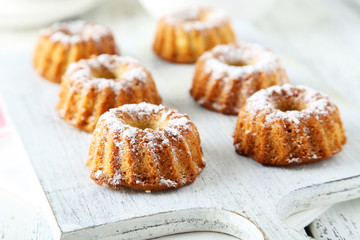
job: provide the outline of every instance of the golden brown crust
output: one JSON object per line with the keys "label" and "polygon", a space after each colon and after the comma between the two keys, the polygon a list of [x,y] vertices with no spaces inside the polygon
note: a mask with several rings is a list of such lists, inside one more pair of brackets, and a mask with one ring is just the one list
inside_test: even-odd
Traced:
{"label": "golden brown crust", "polygon": [[91,178],[99,185],[105,184],[113,188],[118,188],[125,186],[140,190],[150,190],[157,191],[180,187],[192,183],[205,167],[205,163],[202,158],[202,152],[199,134],[195,126],[190,120],[188,116],[180,113],[174,109],[170,109],[162,105],[158,106],[150,104],[142,103],[140,104],[130,104],[111,110],[103,115],[100,119],[93,134],[87,164],[91,170]]}
{"label": "golden brown crust", "polygon": [[[171,15],[162,17],[157,24],[157,30],[153,46],[154,52],[161,58],[167,61],[178,63],[194,63],[201,54],[219,44],[231,43],[235,42],[235,37],[230,22],[225,15],[214,19],[206,19],[205,15],[218,14],[216,10],[205,8],[203,9],[191,9],[191,12],[196,11],[195,15],[200,18],[200,16],[206,20],[202,20],[186,19],[190,16],[182,16],[178,19],[174,20],[175,16]],[[173,15],[179,15],[183,14],[181,10]]]}
{"label": "golden brown crust", "polygon": [[[274,85],[281,85],[288,82],[287,74],[276,56],[268,50],[261,47],[255,44],[241,42],[237,44],[219,45],[210,51],[205,53],[197,60],[190,94],[194,99],[198,103],[207,109],[225,114],[236,115],[248,97],[259,90]],[[233,65],[232,61],[236,61],[236,59],[243,59],[250,63],[239,66]]]}
{"label": "golden brown crust", "polygon": [[[99,25],[80,21],[57,23],[42,31],[38,38],[33,56],[33,65],[37,73],[42,77],[56,83],[60,83],[63,75],[70,63],[75,62],[81,59],[85,59],[89,58],[93,55],[108,54],[119,54],[119,52],[112,34],[108,29]],[[63,33],[63,31],[67,25],[71,26],[73,24],[78,24],[80,23],[92,27],[92,25],[99,26],[104,29],[102,33],[95,32],[93,38],[88,36],[85,39],[77,38],[76,41],[69,35],[63,38],[57,38],[60,32]]]}
{"label": "golden brown crust", "polygon": [[291,165],[308,163],[320,161],[328,158],[341,151],[342,145],[346,143],[346,138],[338,108],[325,96],[314,90],[301,86],[293,87],[287,84],[281,87],[275,86],[257,93],[250,97],[244,105],[239,113],[235,131],[233,136],[235,149],[238,154],[250,156],[259,163],[267,165]]}

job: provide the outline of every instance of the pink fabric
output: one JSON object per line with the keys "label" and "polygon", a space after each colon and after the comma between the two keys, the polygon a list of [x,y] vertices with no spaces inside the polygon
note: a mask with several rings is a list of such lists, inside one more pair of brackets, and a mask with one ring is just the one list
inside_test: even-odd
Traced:
{"label": "pink fabric", "polygon": [[7,136],[9,132],[7,127],[7,123],[5,119],[5,115],[0,105],[0,138],[3,137]]}
{"label": "pink fabric", "polygon": [[6,125],[5,117],[3,112],[0,106],[0,128],[7,126]]}

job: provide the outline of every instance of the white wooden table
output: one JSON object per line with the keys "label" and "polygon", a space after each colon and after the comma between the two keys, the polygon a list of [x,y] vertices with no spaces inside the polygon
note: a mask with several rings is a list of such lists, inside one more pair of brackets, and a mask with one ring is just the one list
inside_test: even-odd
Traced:
{"label": "white wooden table", "polygon": [[[359,40],[359,31],[351,31],[359,26],[359,20],[356,11],[347,5],[350,1],[343,3],[339,1],[330,1],[325,4],[325,1],[314,2],[306,1],[299,3],[281,1],[272,10],[257,21],[258,25],[272,40],[277,52],[285,52],[290,53],[312,70],[312,73],[320,78],[330,79],[332,86],[348,93],[352,100],[358,104],[360,103],[360,97],[353,93],[360,89],[359,81],[349,81],[351,79],[359,76],[359,72],[354,65],[359,61],[359,54],[353,54],[360,50],[353,47]],[[86,16],[90,19],[99,17],[105,21],[106,17],[100,15],[105,13],[100,11],[96,13]],[[342,79],[347,79],[346,82],[352,84],[352,87],[342,85],[338,86],[338,82]],[[329,49],[331,49],[335,57],[329,59]],[[350,63],[343,61],[339,61],[339,59],[348,59]],[[304,22],[304,12],[308,14]],[[351,27],[343,29],[344,25]],[[307,51],[303,49],[312,49]]]}
{"label": "white wooden table", "polygon": [[[349,98],[358,105],[360,106],[360,68],[357,66],[360,61],[360,49],[357,44],[360,42],[360,1],[352,0],[343,1],[339,0],[319,1],[304,0],[302,1],[279,1],[271,10],[256,21],[257,26],[276,44],[286,51],[290,52],[319,78],[329,81],[335,88],[348,93]],[[312,223],[309,228],[314,238],[319,239],[360,239],[360,199],[342,203],[336,204]]]}
{"label": "white wooden table", "polygon": [[330,209],[315,220],[309,227],[310,232],[315,239],[323,240],[334,239],[339,239],[343,240],[348,239],[359,239],[360,235],[360,202],[359,198],[354,200],[336,204]]}

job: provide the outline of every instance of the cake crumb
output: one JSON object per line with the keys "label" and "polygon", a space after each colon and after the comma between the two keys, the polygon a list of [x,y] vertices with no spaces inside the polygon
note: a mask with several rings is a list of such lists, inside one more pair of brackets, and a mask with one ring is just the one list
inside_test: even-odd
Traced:
{"label": "cake crumb", "polygon": [[145,190],[145,193],[151,193],[151,190]]}

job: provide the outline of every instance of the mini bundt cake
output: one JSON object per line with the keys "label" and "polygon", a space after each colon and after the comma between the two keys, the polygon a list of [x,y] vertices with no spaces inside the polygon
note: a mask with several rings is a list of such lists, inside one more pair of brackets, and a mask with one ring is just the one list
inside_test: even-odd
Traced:
{"label": "mini bundt cake", "polygon": [[192,87],[190,93],[196,102],[210,110],[226,114],[232,114],[236,116],[247,98],[257,91],[273,85],[281,85],[288,82],[288,77],[278,58],[270,51],[256,44],[241,42],[237,44],[220,45],[205,53],[199,58],[196,64]]}
{"label": "mini bundt cake", "polygon": [[91,170],[91,178],[100,185],[104,183],[113,188],[118,188],[122,185],[141,190],[163,190],[171,188],[177,188],[192,183],[205,167],[205,163],[202,158],[202,149],[200,143],[200,137],[196,127],[190,120],[188,116],[179,112],[175,109],[170,109],[162,105],[156,105],[145,103],[124,105],[118,108],[111,109],[100,117],[93,134],[87,164]]}
{"label": "mini bundt cake", "polygon": [[33,63],[35,70],[43,77],[51,81],[59,83],[61,82],[61,78],[70,63],[83,59],[89,58],[93,55],[99,55],[104,53],[111,54],[118,54],[118,49],[111,31],[107,28],[98,24],[85,22],[81,20],[73,21],[56,23],[41,31],[38,38],[34,54]]}
{"label": "mini bundt cake", "polygon": [[323,95],[317,91],[303,86],[293,86],[286,84],[282,86],[273,86],[267,89],[259,91],[247,99],[239,114],[234,135],[234,144],[237,153],[247,155],[251,157],[260,163],[272,165],[290,165],[314,162],[328,158],[342,150],[342,145],[346,143],[346,139],[339,111],[336,105],[330,102],[328,97]]}
{"label": "mini bundt cake", "polygon": [[112,108],[131,103],[147,102],[157,104],[161,104],[161,98],[159,95],[155,84],[150,73],[137,61],[130,57],[125,57],[103,54],[90,59],[83,59],[70,65],[64,76],[61,84],[57,109],[60,116],[67,121],[80,129],[91,132],[94,128],[98,119],[103,113]]}
{"label": "mini bundt cake", "polygon": [[156,36],[153,45],[153,49],[158,56],[165,60],[180,63],[190,63],[195,62],[198,57],[208,50],[219,44],[233,43],[235,40],[234,34],[229,19],[223,11],[209,8],[191,8],[178,11],[172,14],[167,15],[161,18],[158,23]]}

